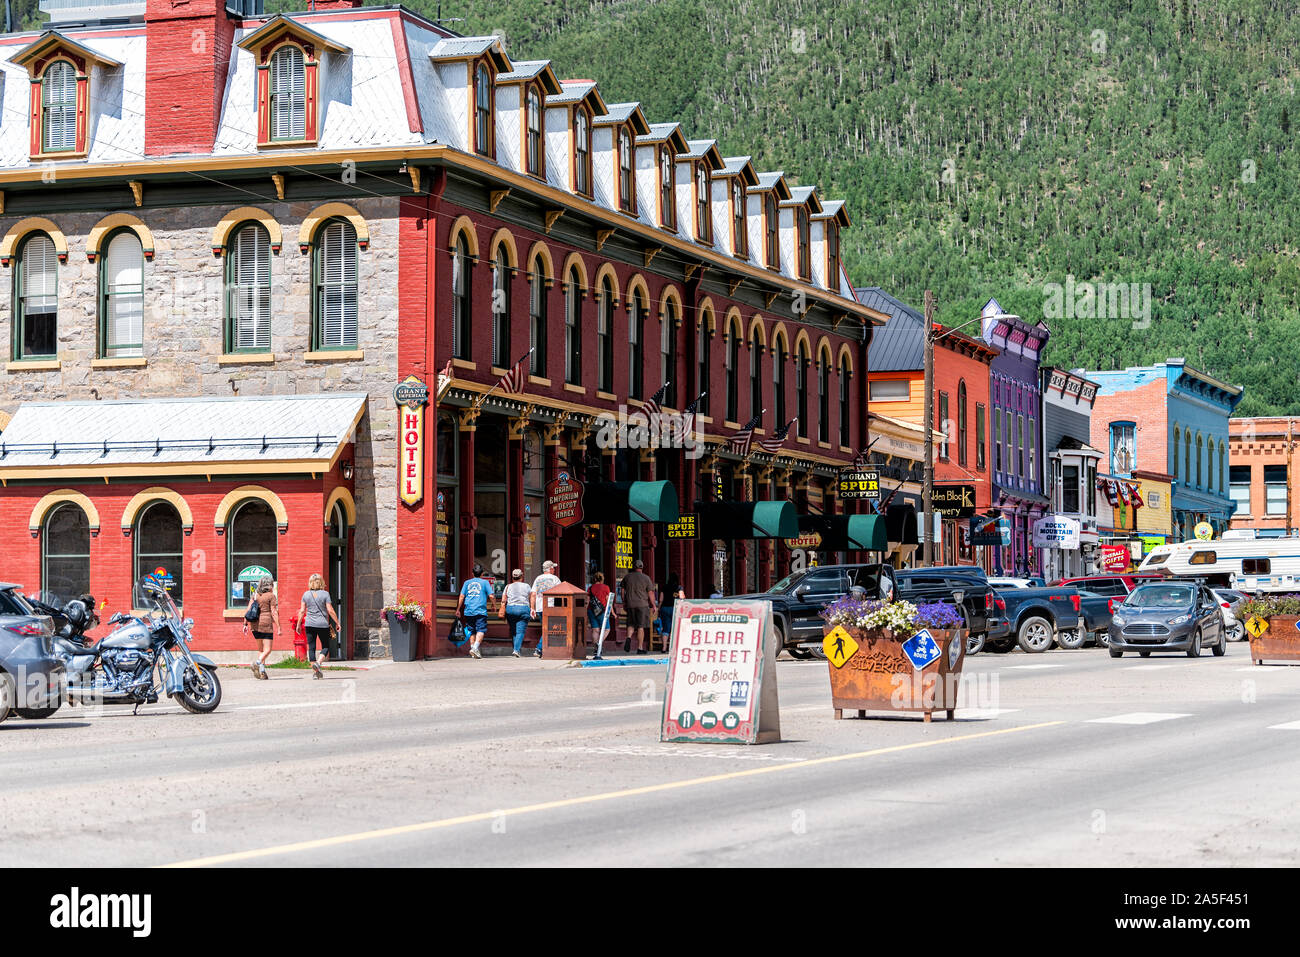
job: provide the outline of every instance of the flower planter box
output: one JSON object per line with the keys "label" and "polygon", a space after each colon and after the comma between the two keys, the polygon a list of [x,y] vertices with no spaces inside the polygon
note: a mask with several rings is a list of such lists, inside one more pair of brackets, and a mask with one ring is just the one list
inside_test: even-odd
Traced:
{"label": "flower planter box", "polygon": [[1300,617],[1282,615],[1265,618],[1269,628],[1259,637],[1250,636],[1251,658],[1256,665],[1262,665],[1265,660],[1288,661],[1300,661],[1300,630],[1295,626]]}
{"label": "flower planter box", "polygon": [[[904,638],[889,630],[865,630],[848,628],[848,632],[858,647],[838,667],[833,657],[827,656],[835,719],[842,719],[844,710],[857,710],[860,718],[867,710],[923,713],[925,722],[929,722],[934,711],[944,711],[950,720],[955,717],[960,679],[966,651],[964,629],[927,629],[940,649],[940,656],[922,669],[916,669],[903,650]],[[835,628],[826,624],[823,635],[829,635]]]}
{"label": "flower planter box", "polygon": [[393,657],[395,662],[410,662],[416,660],[419,646],[420,627],[421,623],[410,615],[400,620],[392,611],[385,615],[388,624]]}

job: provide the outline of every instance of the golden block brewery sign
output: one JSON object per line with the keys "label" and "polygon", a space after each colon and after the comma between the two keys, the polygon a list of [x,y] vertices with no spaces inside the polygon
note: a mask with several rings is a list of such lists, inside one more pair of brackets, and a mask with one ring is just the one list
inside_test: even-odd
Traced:
{"label": "golden block brewery sign", "polygon": [[616,570],[631,570],[633,566],[633,528],[629,525],[617,525],[615,539]]}
{"label": "golden block brewery sign", "polygon": [[974,484],[961,484],[957,485],[937,485],[932,488],[932,506],[935,511],[947,517],[968,518],[974,515],[976,510],[975,500],[976,490]]}
{"label": "golden block brewery sign", "polygon": [[565,472],[560,472],[557,478],[546,485],[547,521],[564,528],[581,523],[583,518],[582,501],[584,487],[582,483]]}
{"label": "golden block brewery sign", "polygon": [[776,644],[770,602],[740,601],[699,602],[680,600],[676,603],[660,741],[752,744],[780,740],[775,667]]}
{"label": "golden block brewery sign", "polygon": [[698,515],[694,513],[680,514],[678,521],[667,523],[667,539],[698,539]]}
{"label": "golden block brewery sign", "polygon": [[423,499],[423,468],[424,406],[428,400],[428,390],[422,381],[414,376],[410,376],[395,388],[394,397],[398,406],[399,432],[399,492],[402,502],[413,507]]}

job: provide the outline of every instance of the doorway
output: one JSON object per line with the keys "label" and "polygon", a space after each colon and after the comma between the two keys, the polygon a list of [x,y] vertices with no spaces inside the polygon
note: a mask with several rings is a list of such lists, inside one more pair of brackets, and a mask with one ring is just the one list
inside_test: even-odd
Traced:
{"label": "doorway", "polygon": [[331,643],[329,655],[332,660],[340,660],[347,657],[350,629],[348,582],[349,561],[348,526],[342,503],[335,505],[330,517],[328,544],[328,590],[340,622],[337,636]]}

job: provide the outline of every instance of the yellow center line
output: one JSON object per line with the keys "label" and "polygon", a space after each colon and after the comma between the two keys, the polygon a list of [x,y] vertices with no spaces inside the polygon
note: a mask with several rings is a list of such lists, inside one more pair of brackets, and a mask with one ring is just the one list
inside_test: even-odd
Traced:
{"label": "yellow center line", "polygon": [[293,843],[182,861],[160,866],[170,868],[199,867],[226,864],[423,832],[477,822],[489,821],[504,816],[533,813],[655,793],[756,776],[782,772],[959,742],[968,741],[1061,725],[1063,721],[1047,722],[912,743],[755,768],[540,803],[503,810],[496,810]]}

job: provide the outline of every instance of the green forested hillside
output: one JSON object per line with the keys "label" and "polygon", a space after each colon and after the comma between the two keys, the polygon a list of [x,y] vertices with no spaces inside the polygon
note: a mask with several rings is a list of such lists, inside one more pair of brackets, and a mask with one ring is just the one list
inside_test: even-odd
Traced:
{"label": "green forested hillside", "polygon": [[[638,99],[651,121],[680,120],[690,137],[718,139],[725,155],[751,153],[759,169],[776,169],[847,202],[854,225],[845,238],[845,260],[856,285],[877,284],[916,304],[927,286],[936,290],[940,319],[951,324],[971,317],[990,294],[1023,317],[1044,316],[1044,284],[1088,280],[1151,284],[1151,323],[1136,330],[1128,319],[1047,319],[1054,332],[1046,359],[1069,367],[1112,368],[1175,356],[1248,389],[1238,413],[1300,412],[1300,320],[1295,231],[1300,221],[1300,165],[1297,161],[1300,14],[1289,0],[788,0],[407,0],[408,5],[464,33],[503,32],[512,57],[551,58],[561,76],[597,79],[607,100]],[[305,0],[268,0],[268,10],[302,9]]]}

